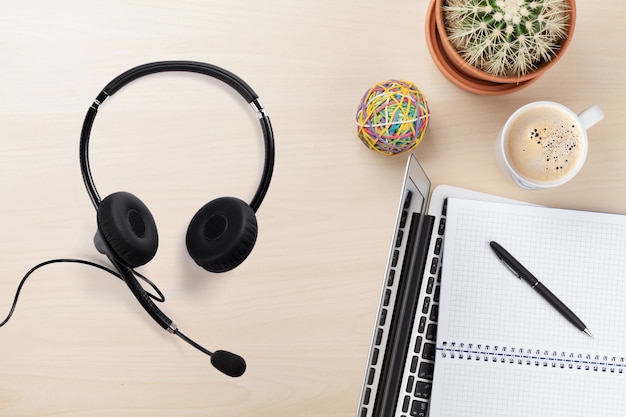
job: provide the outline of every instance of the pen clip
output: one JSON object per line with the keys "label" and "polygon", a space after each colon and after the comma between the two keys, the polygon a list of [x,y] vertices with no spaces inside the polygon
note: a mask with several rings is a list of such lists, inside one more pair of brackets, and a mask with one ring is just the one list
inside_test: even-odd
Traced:
{"label": "pen clip", "polygon": [[502,264],[510,270],[518,279],[522,279],[521,275],[511,266],[506,262],[504,260],[501,256],[497,255],[498,259],[502,262]]}

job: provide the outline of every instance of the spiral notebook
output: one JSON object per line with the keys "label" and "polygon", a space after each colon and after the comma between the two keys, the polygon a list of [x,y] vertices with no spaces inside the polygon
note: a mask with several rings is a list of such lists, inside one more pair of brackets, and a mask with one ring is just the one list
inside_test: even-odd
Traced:
{"label": "spiral notebook", "polygon": [[[430,417],[455,416],[508,416],[581,416],[599,415],[606,417],[626,416],[626,216],[450,198],[444,246],[435,366],[430,409]],[[594,335],[593,340],[569,323],[526,283],[515,276],[497,258],[489,246],[492,239],[502,245],[582,319]]]}

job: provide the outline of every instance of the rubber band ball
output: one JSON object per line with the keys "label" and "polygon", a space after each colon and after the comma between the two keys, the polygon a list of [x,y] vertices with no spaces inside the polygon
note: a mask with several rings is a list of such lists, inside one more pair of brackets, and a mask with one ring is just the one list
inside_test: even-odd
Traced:
{"label": "rubber band ball", "polygon": [[358,136],[367,147],[377,152],[388,156],[401,154],[409,151],[419,145],[427,129],[430,115],[426,98],[416,85],[410,82],[398,80],[389,80],[375,85],[365,92],[356,114],[356,121],[358,129]]}

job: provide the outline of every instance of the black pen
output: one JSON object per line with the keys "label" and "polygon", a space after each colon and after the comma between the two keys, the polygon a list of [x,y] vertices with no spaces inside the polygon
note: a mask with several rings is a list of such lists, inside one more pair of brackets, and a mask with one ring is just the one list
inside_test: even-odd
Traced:
{"label": "black pen", "polygon": [[534,289],[560,313],[577,328],[593,338],[593,336],[585,324],[561,301],[548,289],[531,273],[522,265],[508,252],[496,242],[491,241],[490,246],[493,250],[498,258],[503,262],[505,266],[509,269],[519,278],[524,280]]}

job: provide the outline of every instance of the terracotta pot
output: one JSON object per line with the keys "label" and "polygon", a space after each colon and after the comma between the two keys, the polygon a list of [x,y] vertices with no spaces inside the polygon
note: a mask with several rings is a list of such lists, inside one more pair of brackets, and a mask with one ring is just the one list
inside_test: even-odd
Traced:
{"label": "terracotta pot", "polygon": [[567,0],[570,8],[571,17],[567,36],[563,41],[556,55],[549,61],[530,73],[519,77],[498,77],[476,68],[466,63],[449,41],[443,23],[442,5],[444,0],[431,0],[426,18],[426,37],[429,50],[436,64],[442,73],[452,82],[459,87],[471,92],[484,95],[496,95],[514,92],[526,87],[556,63],[564,53],[572,39],[575,25],[576,15],[575,0]]}

